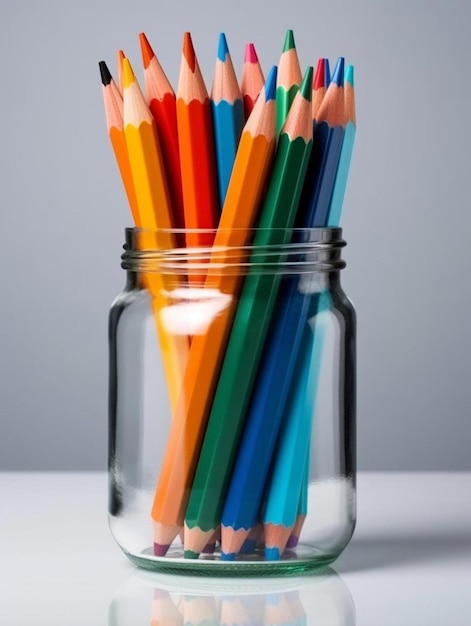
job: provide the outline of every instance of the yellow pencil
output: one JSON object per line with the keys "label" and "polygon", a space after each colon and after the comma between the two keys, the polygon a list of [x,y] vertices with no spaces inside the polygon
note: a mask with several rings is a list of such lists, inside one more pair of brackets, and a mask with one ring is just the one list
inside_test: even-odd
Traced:
{"label": "yellow pencil", "polygon": [[[135,189],[141,225],[143,229],[151,229],[147,232],[142,232],[140,239],[140,247],[144,249],[154,249],[157,244],[155,230],[160,229],[158,246],[166,249],[174,247],[174,237],[165,231],[173,226],[170,203],[161,154],[158,142],[154,121],[128,59],[124,57],[122,78],[123,82],[123,106],[124,132]],[[176,287],[177,276],[166,277],[156,272],[144,274],[144,281],[152,297],[152,303],[163,357],[172,410],[176,405],[180,392],[188,355],[189,343],[186,335],[171,335],[162,323],[161,311],[168,303],[168,292]]]}

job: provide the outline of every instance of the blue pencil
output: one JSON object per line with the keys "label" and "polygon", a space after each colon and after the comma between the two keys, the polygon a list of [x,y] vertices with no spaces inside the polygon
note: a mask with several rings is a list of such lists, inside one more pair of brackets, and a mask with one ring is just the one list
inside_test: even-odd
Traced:
{"label": "blue pencil", "polygon": [[[311,296],[299,290],[297,280],[287,280],[282,286],[278,309],[270,326],[268,338],[252,396],[245,426],[223,508],[221,536],[223,559],[230,560],[234,558],[256,521],[262,504],[263,493],[287,397],[309,312]],[[321,106],[318,118],[322,122],[315,126],[314,145],[317,141],[317,158],[310,163],[310,181],[316,192],[311,203],[305,207],[300,226],[313,227],[318,211],[326,214],[329,206],[333,187],[331,168],[336,170],[341,146],[334,142],[324,140],[331,131],[337,137],[343,137],[343,127],[330,124],[329,114],[335,113],[335,120],[340,118],[337,109],[330,104],[332,99],[343,112],[343,93],[338,88],[343,82],[343,58],[338,61],[332,81],[326,93],[325,117]],[[327,126],[329,133],[321,133],[320,139],[316,136],[318,127]]]}
{"label": "blue pencil", "polygon": [[223,206],[238,146],[244,123],[244,114],[242,97],[224,33],[221,33],[219,39],[218,53],[214,75],[211,97],[217,169],[218,175],[218,186],[220,206]]}

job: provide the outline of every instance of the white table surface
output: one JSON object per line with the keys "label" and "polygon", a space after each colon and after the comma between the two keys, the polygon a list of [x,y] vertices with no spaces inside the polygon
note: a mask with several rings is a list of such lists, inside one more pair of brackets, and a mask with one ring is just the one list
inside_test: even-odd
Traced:
{"label": "white table surface", "polygon": [[[282,624],[408,626],[439,626],[471,625],[471,473],[365,473],[358,476],[358,523],[352,543],[334,564],[330,575],[271,579],[212,579],[146,573],[134,568],[114,543],[107,526],[107,479],[105,473],[0,473],[0,625],[134,626],[150,626],[154,607],[154,626],[161,623],[162,611],[167,611],[167,624],[204,624],[228,624]],[[183,608],[194,616],[190,619],[178,617]]]}

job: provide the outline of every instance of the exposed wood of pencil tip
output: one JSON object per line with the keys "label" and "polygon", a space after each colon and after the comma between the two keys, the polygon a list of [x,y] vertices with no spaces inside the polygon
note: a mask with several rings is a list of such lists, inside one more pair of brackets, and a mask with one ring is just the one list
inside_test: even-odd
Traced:
{"label": "exposed wood of pencil tip", "polygon": [[145,34],[141,31],[139,38],[142,60],[144,68],[144,76],[147,99],[150,103],[150,99],[163,100],[167,94],[174,96],[174,90],[166,74],[152,48]]}
{"label": "exposed wood of pencil tip", "polygon": [[343,59],[340,58],[335,68],[333,77],[327,89],[316,116],[316,123],[326,122],[330,127],[339,126],[345,126],[346,122],[343,71]]}
{"label": "exposed wood of pencil tip", "polygon": [[211,93],[211,97],[214,103],[225,101],[231,104],[238,100],[242,99],[241,93],[232,61],[229,51],[227,50],[224,61],[218,53]]}
{"label": "exposed wood of pencil tip", "polygon": [[277,83],[278,87],[282,87],[288,90],[295,85],[299,85],[302,80],[302,73],[297,52],[294,43],[292,31],[288,31],[286,36],[285,43],[279,62],[278,76]]}
{"label": "exposed wood of pencil tip", "polygon": [[197,59],[192,42],[190,33],[186,32],[184,38],[184,40],[177,91],[177,98],[182,100],[187,104],[194,100],[202,102],[209,101],[209,95]]}
{"label": "exposed wood of pencil tip", "polygon": [[312,113],[311,109],[312,87],[312,79],[313,67],[308,67],[299,90],[296,95],[281,132],[289,135],[292,140],[297,137],[301,137],[306,141],[312,138]]}

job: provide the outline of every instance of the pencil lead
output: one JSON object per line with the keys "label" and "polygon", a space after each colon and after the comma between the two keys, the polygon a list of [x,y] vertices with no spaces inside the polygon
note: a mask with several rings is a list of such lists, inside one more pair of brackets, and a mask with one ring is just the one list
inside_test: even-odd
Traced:
{"label": "pencil lead", "polygon": [[267,561],[276,561],[280,559],[280,550],[276,547],[273,547],[269,548],[265,548],[265,557]]}
{"label": "pencil lead", "polygon": [[244,62],[256,63],[259,61],[254,44],[252,43],[247,43],[245,49]]}
{"label": "pencil lead", "polygon": [[110,84],[112,80],[112,76],[107,66],[105,61],[99,61],[99,66],[102,84],[106,86]]}
{"label": "pencil lead", "polygon": [[316,65],[313,81],[313,89],[319,89],[325,86],[325,58],[319,58]]}
{"label": "pencil lead", "polygon": [[312,95],[313,68],[312,66],[308,66],[301,84],[299,90],[302,96],[311,103]]}
{"label": "pencil lead", "polygon": [[154,542],[154,555],[157,556],[165,556],[169,548],[169,545],[161,544]]}
{"label": "pencil lead", "polygon": [[235,561],[236,554],[234,553],[229,553],[221,552],[221,560],[224,561]]}
{"label": "pencil lead", "polygon": [[277,66],[273,65],[267,77],[265,85],[265,101],[272,100],[276,100],[276,90],[277,70]]}
{"label": "pencil lead", "polygon": [[131,65],[129,60],[126,56],[123,60],[122,70],[122,74],[123,88],[129,87],[135,80],[135,76]]}
{"label": "pencil lead", "polygon": [[325,86],[327,87],[331,81],[330,66],[328,58],[324,58],[324,74]]}
{"label": "pencil lead", "polygon": [[286,34],[284,44],[283,51],[281,52],[285,52],[291,49],[295,49],[295,45],[294,38],[293,30],[289,29]]}
{"label": "pencil lead", "polygon": [[351,87],[354,87],[354,66],[352,65],[348,65],[345,71],[345,74],[344,81],[349,83]]}
{"label": "pencil lead", "polygon": [[142,31],[139,35],[139,39],[143,64],[146,70],[152,59],[155,55],[153,50],[145,34]]}
{"label": "pencil lead", "polygon": [[333,75],[331,81],[337,84],[337,86],[342,87],[344,84],[344,57],[339,57],[335,67]]}
{"label": "pencil lead", "polygon": [[199,553],[191,550],[185,550],[184,553],[184,558],[191,559],[196,559],[199,557]]}
{"label": "pencil lead", "polygon": [[184,32],[183,49],[183,53],[191,71],[194,72],[196,65],[196,56],[191,36],[190,32]]}
{"label": "pencil lead", "polygon": [[220,33],[218,47],[218,59],[223,62],[226,60],[226,55],[228,55],[229,51],[225,34],[224,33]]}

